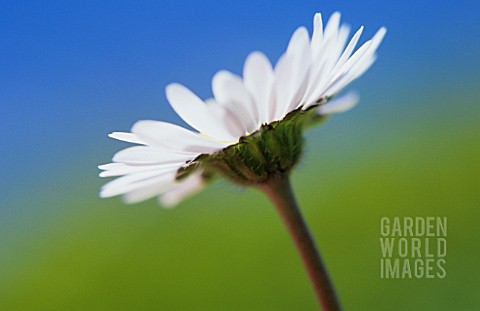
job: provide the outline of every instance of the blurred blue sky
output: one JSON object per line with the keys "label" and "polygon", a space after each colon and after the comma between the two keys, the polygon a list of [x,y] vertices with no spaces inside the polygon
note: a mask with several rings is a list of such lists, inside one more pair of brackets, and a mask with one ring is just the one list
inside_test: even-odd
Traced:
{"label": "blurred blue sky", "polygon": [[[0,214],[17,205],[22,194],[49,187],[54,189],[62,183],[75,183],[75,174],[82,172],[93,177],[97,174],[95,164],[107,162],[120,145],[105,136],[113,130],[128,130],[135,121],[141,119],[159,119],[180,123],[180,119],[173,114],[164,97],[164,87],[171,82],[181,82],[204,98],[211,95],[210,79],[217,70],[227,69],[240,74],[245,57],[253,50],[262,50],[273,62],[280,56],[296,26],[307,25],[310,30],[314,12],[321,12],[325,18],[336,10],[342,11],[343,20],[355,29],[362,25],[367,27],[362,40],[369,38],[383,24],[390,30],[379,52],[379,60],[372,70],[354,86],[362,95],[362,119],[352,118],[352,122],[366,122],[366,118],[380,118],[381,99],[405,96],[403,106],[388,108],[406,114],[412,111],[412,95],[430,96],[436,88],[451,88],[453,92],[461,91],[463,87],[478,84],[480,41],[480,6],[477,1],[257,1],[5,1],[0,1],[0,130],[2,134],[0,172]],[[422,107],[427,111],[436,108],[433,101],[430,107]]]}

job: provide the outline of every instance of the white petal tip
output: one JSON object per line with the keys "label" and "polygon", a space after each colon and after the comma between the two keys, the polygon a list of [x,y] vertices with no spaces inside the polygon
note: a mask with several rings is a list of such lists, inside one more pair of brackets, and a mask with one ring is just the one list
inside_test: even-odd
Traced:
{"label": "white petal tip", "polygon": [[140,120],[136,122],[135,122],[131,129],[132,133],[137,133],[139,128],[142,128],[151,124],[155,123],[157,121],[149,120]]}
{"label": "white petal tip", "polygon": [[102,198],[108,198],[112,196],[110,196],[103,191],[102,190],[99,194],[99,197]]}
{"label": "white petal tip", "polygon": [[300,36],[307,37],[308,39],[309,34],[308,30],[305,26],[301,26],[299,27],[298,27],[294,33],[294,37],[295,35]]}
{"label": "white petal tip", "polygon": [[323,32],[322,28],[323,28],[322,16],[321,13],[316,13],[314,16],[313,23],[315,31],[316,30],[320,30],[320,32]]}
{"label": "white petal tip", "polygon": [[119,140],[118,136],[124,133],[121,132],[113,132],[109,134],[108,135],[109,139],[110,138]]}
{"label": "white petal tip", "polygon": [[172,82],[174,83],[169,83],[165,88],[167,92],[170,89],[180,87],[185,87],[181,84],[176,82]]}
{"label": "white petal tip", "polygon": [[131,143],[138,144],[145,144],[145,142],[137,137],[135,134],[126,132],[113,132],[109,134],[108,137],[118,140]]}
{"label": "white petal tip", "polygon": [[387,32],[387,28],[385,27],[381,27],[376,33],[374,36],[374,39],[378,41],[379,44],[383,39],[385,35]]}
{"label": "white petal tip", "polygon": [[131,198],[127,195],[122,195],[121,199],[124,204],[130,205],[142,202],[147,200],[149,199],[143,199],[139,200]]}
{"label": "white petal tip", "polygon": [[162,208],[169,210],[167,209],[172,209],[177,206],[180,202],[178,201],[172,201],[166,200],[162,198],[159,199],[160,205]]}
{"label": "white petal tip", "polygon": [[340,20],[341,16],[341,15],[340,11],[336,11],[331,15],[330,19],[332,20],[336,20],[336,19]]}
{"label": "white petal tip", "polygon": [[245,63],[255,60],[255,61],[259,59],[266,60],[268,60],[268,58],[263,52],[259,51],[252,51],[247,57]]}
{"label": "white petal tip", "polygon": [[174,99],[179,93],[182,94],[185,92],[189,92],[190,90],[182,84],[174,82],[169,84],[165,87],[165,93],[168,101],[171,103],[173,97]]}
{"label": "white petal tip", "polygon": [[190,176],[190,177],[185,180],[169,191],[165,193],[159,198],[159,202],[162,206],[166,208],[170,208],[174,207],[184,200],[188,198],[201,191],[205,187],[207,183],[200,174]]}
{"label": "white petal tip", "polygon": [[353,108],[358,103],[360,98],[358,94],[354,92],[351,92],[341,97],[336,99],[335,99],[328,103],[323,106],[319,107],[316,114],[323,115],[327,115],[331,114],[344,112],[349,110]]}

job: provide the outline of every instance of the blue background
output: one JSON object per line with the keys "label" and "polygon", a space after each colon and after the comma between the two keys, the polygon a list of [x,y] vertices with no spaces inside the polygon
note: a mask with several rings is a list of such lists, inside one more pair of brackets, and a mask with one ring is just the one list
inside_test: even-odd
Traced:
{"label": "blue background", "polygon": [[[474,1],[46,1],[0,1],[0,155],[0,301],[10,310],[39,309],[120,309],[207,309],[219,309],[239,303],[238,309],[278,310],[279,305],[309,309],[315,304],[294,253],[283,259],[282,275],[275,271],[277,256],[291,247],[280,226],[277,230],[282,241],[269,256],[259,256],[247,245],[277,241],[275,234],[265,236],[264,226],[279,226],[267,202],[253,191],[240,191],[222,182],[170,212],[157,208],[154,201],[126,207],[117,199],[99,200],[98,189],[106,181],[98,179],[97,165],[109,162],[113,153],[127,145],[106,138],[111,131],[127,131],[137,119],[155,119],[184,124],[165,101],[164,88],[170,82],[180,82],[204,98],[211,97],[210,82],[215,72],[224,68],[240,75],[245,58],[252,50],[261,50],[275,63],[296,27],[306,25],[311,31],[314,12],[321,12],[325,20],[337,9],[354,31],[364,24],[363,42],[382,26],[389,28],[377,62],[367,74],[350,87],[361,92],[361,104],[350,113],[332,118],[328,124],[308,133],[309,151],[294,180],[315,235],[326,247],[327,258],[349,310],[428,310],[472,310],[479,306],[478,259],[478,228],[480,198],[479,139],[480,5]],[[378,222],[381,215],[409,215],[448,215],[452,226],[452,262],[448,281],[409,280],[378,282]],[[253,297],[253,289],[266,288],[272,283],[282,284],[291,276],[298,277],[298,291],[273,291]],[[162,272],[124,275],[124,269],[141,260],[152,267],[167,266]],[[103,292],[113,284],[91,277],[107,273],[112,282],[127,282],[139,285]],[[233,258],[249,258],[251,270],[227,270]],[[225,221],[239,231],[251,224],[247,242],[239,232],[224,235]],[[354,280],[383,292],[380,299],[364,288],[354,295]],[[194,274],[180,273],[182,265],[197,265],[205,269]],[[364,258],[360,244],[364,242],[374,264],[367,259],[354,261],[351,257]],[[167,241],[144,241],[153,234],[172,238]],[[416,286],[432,288],[421,297],[414,296]],[[202,247],[214,240],[210,257],[202,253]],[[217,281],[222,278],[238,278],[238,286]],[[152,284],[161,293],[141,296]],[[339,226],[346,230],[332,234],[322,230]],[[247,274],[257,269],[265,273],[256,278]],[[165,253],[173,252],[179,256],[162,261]],[[372,236],[363,236],[364,225],[372,230]],[[137,257],[124,256],[130,250],[139,252]],[[152,280],[166,281],[170,284],[163,286]],[[175,239],[177,231],[188,235]],[[225,290],[213,295],[223,283]],[[185,296],[184,285],[193,292]],[[370,272],[356,276],[362,268]],[[180,242],[193,241],[182,248]],[[198,285],[186,285],[186,279]]]}

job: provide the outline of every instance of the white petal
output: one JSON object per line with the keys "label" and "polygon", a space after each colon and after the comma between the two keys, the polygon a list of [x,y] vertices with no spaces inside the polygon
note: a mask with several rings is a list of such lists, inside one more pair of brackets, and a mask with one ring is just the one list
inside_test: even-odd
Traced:
{"label": "white petal", "polygon": [[338,74],[331,80],[335,80],[342,75],[343,75],[361,60],[362,56],[367,52],[371,45],[371,40],[369,40],[362,45],[345,63],[338,71]]}
{"label": "white petal", "polygon": [[[328,32],[326,31],[322,44],[317,48],[318,52],[311,58],[313,59],[310,71],[310,76],[309,83],[302,100],[306,107],[314,103],[318,98],[320,93],[328,84],[329,80],[331,77],[331,71],[338,57],[336,53],[337,35],[338,29],[333,26],[339,27],[338,26],[340,16],[337,11],[330,19],[328,25]],[[314,47],[312,45],[312,52]]]}
{"label": "white petal", "polygon": [[293,70],[293,58],[285,53],[280,57],[275,66],[274,75],[275,75],[274,86],[274,105],[268,120],[273,121],[278,120],[282,117],[281,114],[285,109],[288,100],[287,97],[289,93],[289,89]]}
{"label": "white petal", "polygon": [[323,34],[323,40],[317,44],[312,46],[312,53],[313,59],[318,59],[319,57],[324,58],[331,58],[332,50],[336,43],[340,20],[340,12],[336,12],[331,15],[328,21]]}
{"label": "white petal", "polygon": [[[320,96],[325,88],[329,86],[339,61],[340,63],[345,61],[341,59],[343,48],[344,50],[350,30],[348,26],[343,25],[337,30],[330,30],[331,35],[328,35],[322,50],[322,54],[318,57],[321,59],[321,66],[314,65],[313,71],[315,72],[314,77],[311,81],[312,86],[309,91],[305,100],[307,107],[314,103]],[[338,25],[338,20],[335,20],[332,25]]]}
{"label": "white petal", "polygon": [[172,207],[176,205],[186,198],[191,196],[200,191],[206,186],[206,182],[201,173],[193,174],[183,181],[182,181],[175,185],[172,189],[165,193],[160,197],[160,201],[163,206],[168,207]]}
{"label": "white petal", "polygon": [[273,104],[273,100],[272,96],[274,77],[273,69],[271,64],[267,57],[262,52],[252,52],[246,59],[243,72],[245,86],[250,93],[254,101],[258,111],[259,119],[260,123],[266,123],[270,121],[269,117]]}
{"label": "white petal", "polygon": [[294,53],[297,55],[296,60],[295,67],[296,69],[294,75],[293,82],[298,84],[292,87],[292,96],[289,100],[290,102],[283,113],[286,114],[292,110],[303,104],[302,99],[308,85],[309,72],[312,60],[311,57],[310,41],[309,40],[308,32],[305,28],[305,30],[299,41],[297,48],[298,50]]}
{"label": "white petal", "polygon": [[316,13],[314,17],[314,28],[312,36],[311,44],[312,54],[314,57],[318,53],[324,39],[323,38],[323,29],[322,18],[320,13]]}
{"label": "white petal", "polygon": [[120,177],[104,185],[101,190],[100,195],[102,198],[115,196],[129,192],[133,190],[142,188],[153,184],[164,185],[166,186],[172,183],[175,177],[177,172],[181,165],[177,166],[167,165],[164,168],[127,175]]}
{"label": "white petal", "polygon": [[346,63],[343,67],[347,67],[339,70],[339,72],[328,88],[327,87],[323,94],[330,96],[334,95],[351,82],[363,74],[374,62],[376,58],[375,53],[386,33],[386,29],[383,27],[377,31],[377,32],[372,39],[364,44]]}
{"label": "white petal", "polygon": [[324,80],[324,82],[321,82],[322,88],[318,88],[313,94],[312,98],[319,99],[317,98],[322,98],[326,96],[335,94],[330,90],[334,85],[338,85],[339,80],[345,77],[348,72],[363,59],[365,59],[364,55],[368,55],[367,52],[370,46],[371,41],[367,41],[353,54],[343,66],[341,66],[336,75],[328,75],[328,80]]}
{"label": "white petal", "polygon": [[[383,39],[386,32],[386,29],[383,27],[379,29],[372,39],[363,44],[348,60],[338,71],[338,73],[331,81],[330,85],[327,89],[336,84],[338,84],[338,81],[344,77],[350,70],[355,70],[354,67],[364,67],[363,63],[372,63],[371,59],[374,57],[376,50]],[[334,92],[328,91],[328,93],[326,91],[321,95],[325,94],[331,94]],[[350,80],[351,81],[359,76],[359,73],[355,77]],[[356,71],[359,72],[359,70]]]}
{"label": "white petal", "polygon": [[306,86],[305,83],[310,63],[310,45],[308,33],[305,27],[300,27],[293,34],[285,54],[279,60],[275,68],[275,84],[276,90],[275,94],[276,104],[273,120],[280,120],[293,107],[297,105]]}
{"label": "white petal", "polygon": [[354,107],[359,101],[359,97],[357,93],[353,92],[349,92],[349,93],[343,96],[336,98],[324,105],[319,107],[316,112],[320,115],[326,115],[334,113],[338,113],[346,111]]}
{"label": "white petal", "polygon": [[210,114],[220,123],[226,128],[231,136],[230,141],[237,142],[240,137],[244,136],[247,132],[242,124],[236,116],[230,110],[227,106],[220,104],[213,99],[209,99],[205,101]]}
{"label": "white petal", "polygon": [[324,35],[325,40],[329,38],[330,37],[336,37],[340,24],[340,20],[341,16],[340,12],[337,11],[332,14],[329,19],[325,28]]}
{"label": "white petal", "polygon": [[165,182],[162,181],[150,184],[140,188],[135,189],[123,194],[122,198],[126,204],[132,204],[147,200],[151,198],[159,195],[169,190],[173,187],[175,182],[172,180],[168,180]]}
{"label": "white petal", "polygon": [[204,102],[187,88],[182,85],[175,83],[166,86],[166,96],[171,106],[180,117],[191,126],[200,132],[208,136],[222,140],[227,140],[231,138],[226,129],[219,125],[214,118],[212,118]]}
{"label": "white petal", "polygon": [[375,55],[370,57],[365,59],[360,62],[332,85],[332,86],[328,88],[326,92],[325,91],[326,96],[333,96],[344,88],[354,80],[362,75],[365,71],[369,69],[376,59]]}
{"label": "white petal", "polygon": [[142,144],[145,145],[146,143],[144,142],[134,134],[133,133],[119,132],[114,132],[108,135],[111,138],[116,139],[122,141],[138,144]]}
{"label": "white petal", "polygon": [[[341,29],[339,36],[344,36],[338,40],[336,49],[338,50],[330,53],[332,55],[329,59],[326,54],[324,58],[320,57],[314,63],[313,75],[310,81],[308,90],[307,90],[303,101],[306,102],[305,108],[314,104],[319,99],[326,89],[331,83],[332,78],[345,63],[350,56],[354,49],[363,30],[362,26],[352,38],[342,55],[338,58],[339,53],[340,53],[347,35],[348,31],[345,27]],[[327,48],[333,48],[333,38],[328,44]],[[320,65],[320,58],[322,62]]]}
{"label": "white petal", "polygon": [[98,165],[97,167],[102,170],[107,170],[119,168],[124,166],[126,164],[120,163],[110,163],[106,164]]}
{"label": "white petal", "polygon": [[252,132],[258,128],[260,123],[259,120],[257,108],[250,95],[243,84],[241,78],[225,70],[221,70],[215,74],[212,80],[212,89],[215,99],[218,103],[226,106],[229,110],[233,112],[244,128],[247,133]]}
{"label": "white petal", "polygon": [[319,93],[327,86],[324,81],[325,77],[328,73],[325,68],[328,66],[328,60],[326,56],[322,57],[323,54],[319,54],[320,56],[315,60],[314,60],[310,70],[309,76],[309,80],[308,85],[305,91],[304,98],[300,101],[305,104],[305,108],[315,103],[318,98],[317,92]]}
{"label": "white petal", "polygon": [[136,164],[114,163],[109,164],[101,165],[97,168],[105,170],[98,175],[101,177],[105,177],[120,176],[149,171],[165,168],[165,164],[152,165],[146,164]]}
{"label": "white petal", "polygon": [[333,48],[332,59],[333,59],[332,64],[335,65],[338,61],[342,54],[342,52],[345,48],[350,31],[350,27],[346,25],[343,25],[339,28],[337,38],[334,49]]}
{"label": "white petal", "polygon": [[175,163],[182,162],[193,159],[201,153],[180,154],[161,150],[147,146],[135,146],[128,148],[124,149],[116,153],[113,158],[113,162],[119,162],[131,164],[154,164]]}
{"label": "white petal", "polygon": [[376,33],[372,39],[372,43],[371,48],[372,50],[376,51],[379,46],[383,40],[387,30],[385,27],[381,27]]}
{"label": "white petal", "polygon": [[190,154],[195,153],[213,153],[227,146],[227,143],[218,141],[193,132],[179,126],[170,123],[158,121],[145,120],[139,121],[132,127],[132,132],[151,145],[157,147]]}
{"label": "white petal", "polygon": [[339,60],[337,62],[334,69],[332,70],[332,74],[335,74],[341,66],[343,66],[348,59],[351,55],[356,46],[364,28],[362,25],[352,38],[343,53]]}

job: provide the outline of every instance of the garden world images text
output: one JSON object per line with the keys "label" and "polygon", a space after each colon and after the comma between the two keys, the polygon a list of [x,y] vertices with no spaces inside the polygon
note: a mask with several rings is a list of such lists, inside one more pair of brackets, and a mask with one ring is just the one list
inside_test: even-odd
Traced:
{"label": "garden world images text", "polygon": [[430,279],[437,278],[442,279],[446,277],[447,233],[447,217],[383,217],[380,221],[380,232],[381,236],[379,240],[381,249],[380,270],[380,277],[386,279]]}

